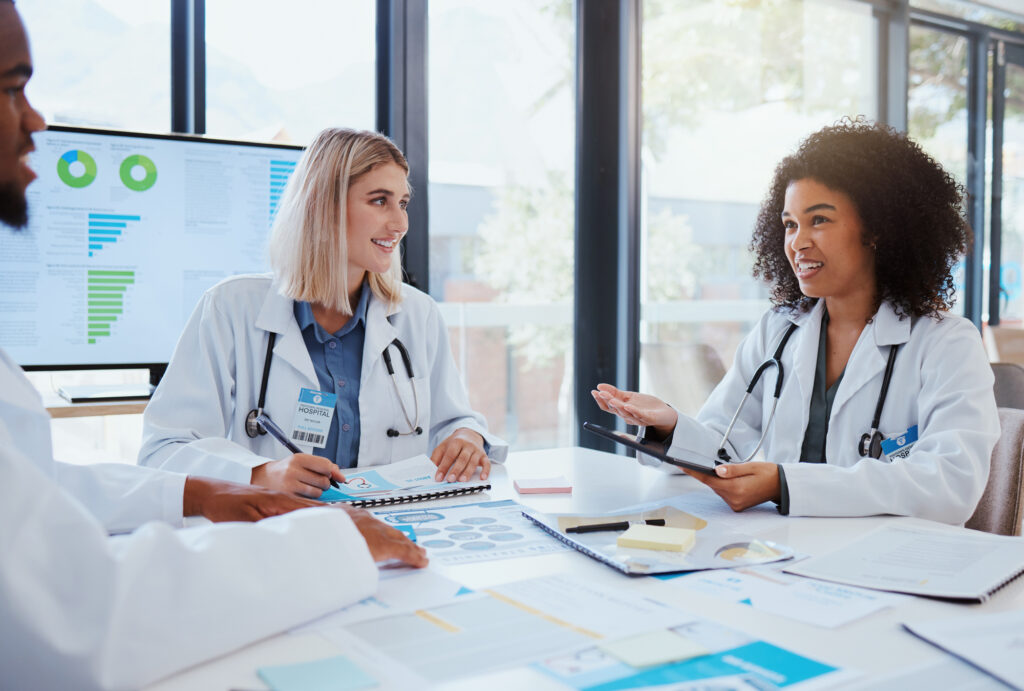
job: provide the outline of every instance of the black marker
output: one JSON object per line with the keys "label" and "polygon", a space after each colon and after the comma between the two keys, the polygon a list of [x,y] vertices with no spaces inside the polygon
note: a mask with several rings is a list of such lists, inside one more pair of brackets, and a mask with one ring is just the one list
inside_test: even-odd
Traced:
{"label": "black marker", "polygon": [[[584,525],[571,527],[566,529],[566,533],[584,533],[606,531],[626,530],[632,525],[628,520],[619,522]],[[645,519],[644,524],[648,525],[665,526],[665,519]]]}

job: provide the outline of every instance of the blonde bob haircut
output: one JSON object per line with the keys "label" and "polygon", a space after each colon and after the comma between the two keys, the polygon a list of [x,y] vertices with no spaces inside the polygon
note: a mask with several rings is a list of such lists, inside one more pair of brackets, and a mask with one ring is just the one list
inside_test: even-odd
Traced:
{"label": "blonde bob haircut", "polygon": [[[388,138],[378,133],[341,128],[329,128],[320,132],[303,154],[286,186],[272,229],[269,248],[271,265],[281,294],[294,300],[320,304],[350,316],[354,311],[348,297],[347,208],[348,190],[354,182],[377,166],[395,162],[409,175],[409,166],[403,154]],[[401,253],[395,251],[389,271],[378,274],[369,272],[368,283],[375,297],[392,305],[401,300]]]}

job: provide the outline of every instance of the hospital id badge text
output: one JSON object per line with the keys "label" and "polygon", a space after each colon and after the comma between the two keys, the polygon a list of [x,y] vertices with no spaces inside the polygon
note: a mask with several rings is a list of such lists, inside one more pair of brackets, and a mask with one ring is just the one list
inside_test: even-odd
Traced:
{"label": "hospital id badge text", "polygon": [[337,394],[301,388],[292,427],[291,439],[299,444],[308,444],[316,448],[323,448],[326,443],[334,413],[337,398]]}
{"label": "hospital id badge text", "polygon": [[911,448],[918,439],[918,425],[913,425],[905,432],[888,439],[883,440],[880,447],[891,463],[896,460],[905,458],[910,454]]}

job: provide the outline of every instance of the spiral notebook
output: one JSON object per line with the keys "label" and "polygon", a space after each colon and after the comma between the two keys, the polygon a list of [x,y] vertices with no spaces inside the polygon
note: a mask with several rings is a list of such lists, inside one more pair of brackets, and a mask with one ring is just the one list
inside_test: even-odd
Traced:
{"label": "spiral notebook", "polygon": [[408,459],[394,463],[345,472],[346,480],[340,487],[326,489],[319,499],[326,503],[345,503],[358,507],[370,507],[411,502],[477,493],[491,488],[491,484],[485,481],[474,481],[451,483],[433,481],[437,468],[426,455],[419,455]]}
{"label": "spiral notebook", "polygon": [[[771,562],[791,558],[794,552],[788,547],[728,530],[687,511],[685,500],[675,498],[627,508],[605,514],[547,514],[525,507],[522,514],[554,537],[576,550],[628,575],[648,575],[721,568],[727,568]],[[567,533],[567,529],[580,526],[624,522],[642,522],[651,519],[662,519],[668,527],[696,530],[695,542],[689,550],[680,552],[619,547],[616,540],[623,530],[610,530],[597,532]]]}
{"label": "spiral notebook", "polygon": [[996,535],[950,526],[926,525],[908,521],[883,526],[832,552],[796,563],[784,570],[789,573],[861,587],[963,602],[984,602],[1000,589],[1024,573],[1024,538]]}

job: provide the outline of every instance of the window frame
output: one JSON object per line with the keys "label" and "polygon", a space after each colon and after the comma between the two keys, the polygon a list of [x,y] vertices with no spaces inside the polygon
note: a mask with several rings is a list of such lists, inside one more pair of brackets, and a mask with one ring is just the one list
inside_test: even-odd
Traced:
{"label": "window frame", "polygon": [[[589,393],[596,381],[607,381],[632,389],[637,385],[639,362],[640,202],[641,52],[643,0],[576,0],[576,132],[574,398],[578,420],[596,416],[598,410]],[[904,131],[908,123],[909,33],[911,24],[966,35],[972,43],[969,60],[968,133],[970,219],[975,231],[974,245],[966,263],[965,315],[981,328],[985,234],[984,194],[989,54],[1000,40],[1024,44],[1024,33],[1010,32],[925,10],[911,8],[908,0],[855,0],[871,6],[876,22],[879,120]],[[377,0],[376,124],[379,130],[393,138],[410,160],[416,203],[410,207],[410,225],[418,229],[407,237],[403,261],[407,282],[429,293],[429,239],[427,26],[428,0]],[[171,0],[171,112],[173,132],[200,134],[205,132],[205,0]],[[999,218],[991,226],[992,267],[996,277],[987,288],[995,298],[992,323],[998,323]],[[612,451],[603,439],[582,437],[576,424],[575,444]]]}

